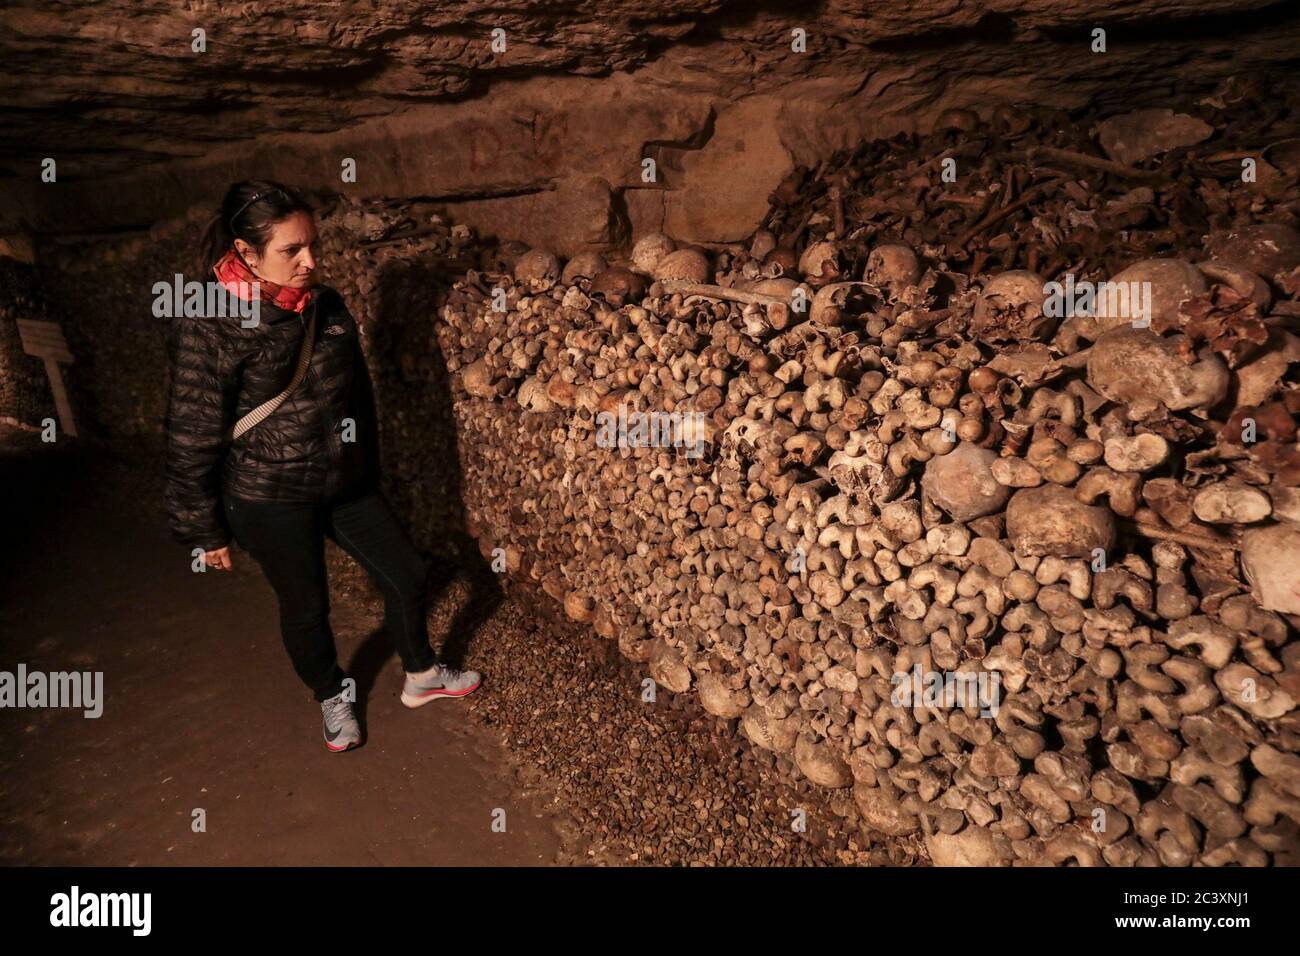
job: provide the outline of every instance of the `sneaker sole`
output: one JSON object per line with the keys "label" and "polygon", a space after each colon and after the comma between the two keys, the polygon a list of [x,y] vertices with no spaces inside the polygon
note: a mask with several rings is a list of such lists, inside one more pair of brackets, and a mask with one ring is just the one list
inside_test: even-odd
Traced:
{"label": "sneaker sole", "polygon": [[342,746],[336,746],[326,741],[325,746],[332,752],[343,752],[357,747],[360,745],[360,741],[353,740]]}
{"label": "sneaker sole", "polygon": [[400,697],[401,702],[408,708],[416,708],[436,699],[443,698],[459,699],[465,697],[479,688],[481,684],[481,680],[463,691],[448,691],[440,689],[434,689],[422,695],[410,695],[403,691]]}

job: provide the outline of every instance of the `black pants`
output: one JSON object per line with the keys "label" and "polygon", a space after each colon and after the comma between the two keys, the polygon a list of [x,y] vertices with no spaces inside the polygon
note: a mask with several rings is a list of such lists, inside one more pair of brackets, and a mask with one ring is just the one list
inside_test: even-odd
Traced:
{"label": "black pants", "polygon": [[319,701],[340,693],[345,674],[339,666],[328,614],[330,610],[324,552],[325,535],[350,553],[381,587],[385,600],[384,626],[391,637],[407,672],[429,670],[437,661],[428,639],[425,609],[426,566],[377,490],[355,498],[323,504],[254,501],[224,496],[224,510],[235,541],[256,560],[278,597],[282,638],[296,672]]}

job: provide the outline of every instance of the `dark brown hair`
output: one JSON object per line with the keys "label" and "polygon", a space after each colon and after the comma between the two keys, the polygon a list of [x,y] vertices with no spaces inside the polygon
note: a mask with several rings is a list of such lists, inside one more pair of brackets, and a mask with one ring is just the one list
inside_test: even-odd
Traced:
{"label": "dark brown hair", "polygon": [[276,182],[256,180],[249,180],[232,184],[227,191],[218,211],[205,228],[201,245],[201,266],[204,274],[210,274],[212,268],[233,245],[235,238],[242,239],[261,253],[269,240],[273,226],[296,212],[315,213],[314,209],[297,190]]}

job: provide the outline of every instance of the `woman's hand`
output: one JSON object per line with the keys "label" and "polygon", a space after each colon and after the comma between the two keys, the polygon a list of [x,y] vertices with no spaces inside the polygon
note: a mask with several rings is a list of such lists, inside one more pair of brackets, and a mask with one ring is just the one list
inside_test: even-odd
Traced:
{"label": "woman's hand", "polygon": [[232,569],[232,565],[229,546],[214,550],[205,552],[205,563],[209,566],[214,568],[228,571]]}

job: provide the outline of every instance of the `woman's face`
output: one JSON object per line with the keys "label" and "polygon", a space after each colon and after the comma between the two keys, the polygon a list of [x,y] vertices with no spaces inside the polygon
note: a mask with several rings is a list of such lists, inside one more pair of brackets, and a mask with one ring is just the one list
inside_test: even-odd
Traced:
{"label": "woman's face", "polygon": [[312,215],[304,212],[295,212],[285,219],[273,224],[271,234],[261,255],[250,245],[239,239],[235,240],[236,249],[244,258],[256,276],[278,285],[296,288],[304,288],[311,284],[316,262],[311,247],[316,240],[316,230]]}

